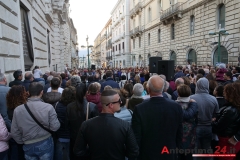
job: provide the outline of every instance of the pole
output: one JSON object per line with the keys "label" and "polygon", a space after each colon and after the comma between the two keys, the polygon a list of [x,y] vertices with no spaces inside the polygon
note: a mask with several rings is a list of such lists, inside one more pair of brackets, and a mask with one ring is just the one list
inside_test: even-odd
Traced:
{"label": "pole", "polygon": [[219,30],[219,34],[218,45],[218,64],[220,61],[220,42],[221,32]]}
{"label": "pole", "polygon": [[87,45],[88,51],[88,71],[90,68],[90,66],[89,61],[90,63],[89,58],[89,47]]}

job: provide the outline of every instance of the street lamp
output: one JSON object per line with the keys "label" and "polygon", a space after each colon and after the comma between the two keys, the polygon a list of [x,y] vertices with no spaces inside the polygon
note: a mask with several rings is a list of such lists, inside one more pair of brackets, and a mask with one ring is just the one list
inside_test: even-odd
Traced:
{"label": "street lamp", "polygon": [[225,29],[220,29],[222,27],[219,27],[219,30],[218,32],[209,32],[210,37],[211,36],[216,35],[218,35],[218,64],[220,61],[220,49],[221,41],[220,43],[221,35],[224,36],[226,36],[230,34],[228,33],[227,33]]}
{"label": "street lamp", "polygon": [[86,48],[87,47],[88,55],[87,53],[88,59],[88,69],[90,69],[90,65],[89,56],[89,48],[92,48],[93,46],[88,44],[88,35],[86,39],[87,45],[88,46],[86,46],[82,45],[81,48]]}

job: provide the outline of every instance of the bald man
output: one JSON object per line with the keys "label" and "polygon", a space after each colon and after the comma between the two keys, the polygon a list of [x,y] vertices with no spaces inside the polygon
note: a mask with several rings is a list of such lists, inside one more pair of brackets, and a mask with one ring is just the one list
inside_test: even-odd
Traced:
{"label": "bald man", "polygon": [[33,75],[31,72],[26,72],[25,75],[25,79],[22,84],[25,88],[25,89],[28,93],[29,87],[29,86],[33,81],[34,80]]}
{"label": "bald man", "polygon": [[129,123],[118,118],[114,117],[114,113],[120,111],[120,104],[122,103],[119,95],[116,91],[112,90],[104,90],[101,95],[102,112],[99,116],[86,121],[82,123],[81,128],[79,131],[75,144],[74,148],[74,152],[80,159],[90,154],[91,159],[114,160],[125,160],[125,156],[129,158],[129,160],[136,159],[139,153],[139,148],[136,141],[134,134]]}
{"label": "bald man", "polygon": [[132,127],[139,146],[140,147],[139,160],[149,160],[154,159],[171,160],[175,160],[177,155],[175,154],[168,154],[165,152],[161,153],[164,149],[164,147],[168,149],[175,149],[181,147],[182,135],[182,121],[183,115],[181,106],[176,103],[176,102],[169,99],[163,97],[162,94],[164,86],[164,81],[161,77],[157,76],[152,76],[149,80],[147,84],[147,89],[149,93],[151,98],[136,106],[133,113],[132,122]]}

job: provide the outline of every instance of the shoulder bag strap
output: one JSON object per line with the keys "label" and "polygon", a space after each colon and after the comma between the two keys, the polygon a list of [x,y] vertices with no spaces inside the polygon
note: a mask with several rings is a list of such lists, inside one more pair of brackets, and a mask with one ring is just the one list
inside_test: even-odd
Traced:
{"label": "shoulder bag strap", "polygon": [[133,114],[132,110],[128,109],[129,113],[130,111],[131,117]]}
{"label": "shoulder bag strap", "polygon": [[30,110],[27,104],[24,104],[25,107],[28,112],[35,122],[43,129],[49,132],[50,133],[51,133],[54,132],[49,129],[44,127],[34,116]]}
{"label": "shoulder bag strap", "polygon": [[56,102],[54,109],[55,107],[55,111],[59,101],[58,102]]}
{"label": "shoulder bag strap", "polygon": [[88,101],[87,105],[86,118],[86,120],[88,120],[89,108],[89,103]]}

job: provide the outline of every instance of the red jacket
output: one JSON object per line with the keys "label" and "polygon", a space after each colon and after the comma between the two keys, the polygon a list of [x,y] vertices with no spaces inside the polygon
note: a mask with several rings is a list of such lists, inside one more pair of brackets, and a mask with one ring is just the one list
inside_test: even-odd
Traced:
{"label": "red jacket", "polygon": [[102,106],[100,101],[101,93],[99,92],[96,94],[87,94],[86,98],[88,102],[92,102],[92,103],[96,104],[96,105],[98,109],[98,110],[100,114],[102,110]]}

